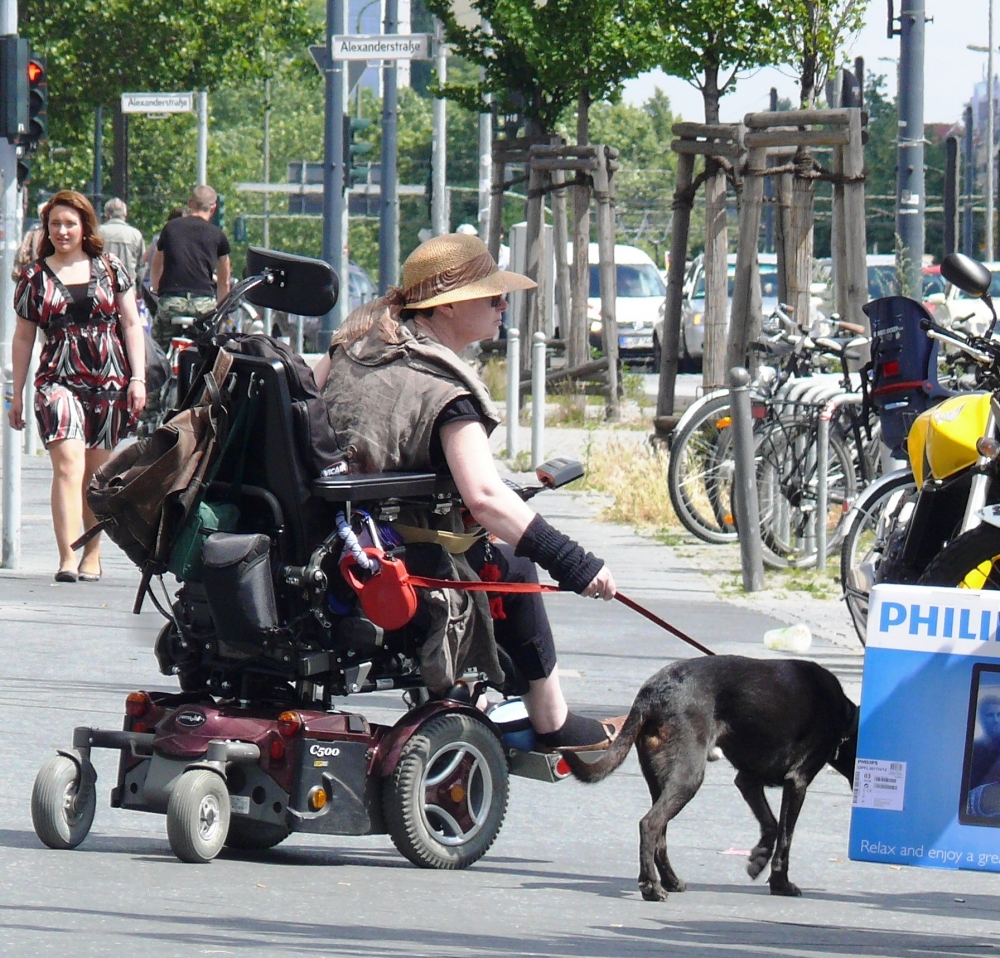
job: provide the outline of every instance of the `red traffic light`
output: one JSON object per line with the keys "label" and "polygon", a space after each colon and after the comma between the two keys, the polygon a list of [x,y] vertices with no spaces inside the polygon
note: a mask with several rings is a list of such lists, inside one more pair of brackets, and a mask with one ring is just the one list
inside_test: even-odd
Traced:
{"label": "red traffic light", "polygon": [[36,60],[29,60],[27,72],[29,83],[35,84],[43,80],[45,71],[43,65]]}

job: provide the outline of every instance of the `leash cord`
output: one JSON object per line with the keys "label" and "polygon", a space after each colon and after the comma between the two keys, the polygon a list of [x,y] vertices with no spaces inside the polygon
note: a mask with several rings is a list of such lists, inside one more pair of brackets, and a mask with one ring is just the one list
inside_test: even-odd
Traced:
{"label": "leash cord", "polygon": [[[409,575],[408,580],[411,585],[422,588],[443,589],[453,589],[463,591],[489,592],[494,594],[539,593],[563,592],[559,587],[534,583],[521,583],[476,581],[460,582]],[[706,655],[713,656],[714,652],[619,591],[613,596],[619,602]]]}

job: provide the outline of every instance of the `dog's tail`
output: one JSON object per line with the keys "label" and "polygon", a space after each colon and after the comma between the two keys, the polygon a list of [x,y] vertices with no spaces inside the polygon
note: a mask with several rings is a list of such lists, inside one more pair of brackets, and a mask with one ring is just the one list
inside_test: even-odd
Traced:
{"label": "dog's tail", "polygon": [[620,733],[607,749],[600,753],[601,757],[595,761],[586,761],[576,753],[566,752],[563,755],[573,775],[582,782],[595,783],[601,781],[610,775],[624,762],[636,739],[645,719],[645,710],[637,699],[632,708]]}

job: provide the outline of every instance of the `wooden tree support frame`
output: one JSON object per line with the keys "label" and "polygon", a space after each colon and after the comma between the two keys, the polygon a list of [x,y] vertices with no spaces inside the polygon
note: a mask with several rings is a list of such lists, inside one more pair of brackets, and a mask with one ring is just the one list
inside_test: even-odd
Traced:
{"label": "wooden tree support frame", "polygon": [[[538,292],[546,287],[549,261],[544,225],[544,196],[552,194],[555,227],[553,233],[556,290],[562,321],[569,327],[570,301],[565,192],[567,185],[585,186],[596,201],[603,346],[607,361],[607,418],[619,419],[618,333],[615,306],[616,301],[614,182],[619,150],[606,145],[565,145],[559,137],[538,137],[513,140],[494,140],[489,249],[495,259],[499,253],[503,193],[506,188],[507,165],[521,164],[527,170],[528,188],[525,274],[539,285],[523,296],[521,315],[514,318],[524,343],[530,343],[533,333],[546,329],[545,298]],[[573,369],[562,372],[560,380],[573,379],[576,371],[581,381],[598,371],[583,359],[586,355],[589,329],[561,329],[562,336],[569,344],[568,353]],[[522,370],[530,368],[531,348],[522,348]]]}
{"label": "wooden tree support frame", "polygon": [[[678,156],[676,184],[674,193],[670,257],[661,350],[661,364],[655,425],[659,434],[668,435],[676,421],[673,415],[675,387],[679,361],[681,316],[691,214],[697,190],[707,180],[707,171],[694,175],[695,160],[699,156],[733,168],[739,168],[744,151],[742,124],[704,124],[683,122],[673,125],[672,132],[679,138],[672,142],[671,148]],[[710,244],[706,239],[707,258],[712,255],[708,248]]]}
{"label": "wooden tree support frame", "polygon": [[[678,155],[678,169],[673,208],[671,255],[665,310],[659,390],[655,425],[658,436],[666,436],[675,424],[674,397],[678,361],[681,311],[691,209],[699,182],[693,175],[696,155],[733,163],[741,186],[736,271],[726,353],[726,367],[750,364],[749,345],[759,335],[761,320],[758,254],[765,176],[778,176],[778,260],[782,278],[789,276],[795,251],[790,247],[791,184],[796,180],[830,179],[834,184],[832,246],[837,313],[844,319],[870,328],[862,307],[867,299],[866,240],[864,193],[864,153],[862,111],[856,108],[837,109],[749,113],[739,125],[675,124],[672,148]],[[819,146],[833,148],[833,172],[821,174],[799,162],[809,148]],[[780,160],[778,166],[768,166],[768,158]],[[785,295],[785,281],[778,284]]]}

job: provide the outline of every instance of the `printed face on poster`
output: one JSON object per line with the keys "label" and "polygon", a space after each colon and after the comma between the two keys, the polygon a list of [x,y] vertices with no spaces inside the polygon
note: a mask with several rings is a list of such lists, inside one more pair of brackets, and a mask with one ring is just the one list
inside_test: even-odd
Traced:
{"label": "printed face on poster", "polygon": [[1000,872],[1000,593],[907,586],[879,585],[873,590],[869,613],[849,853],[854,860]]}

